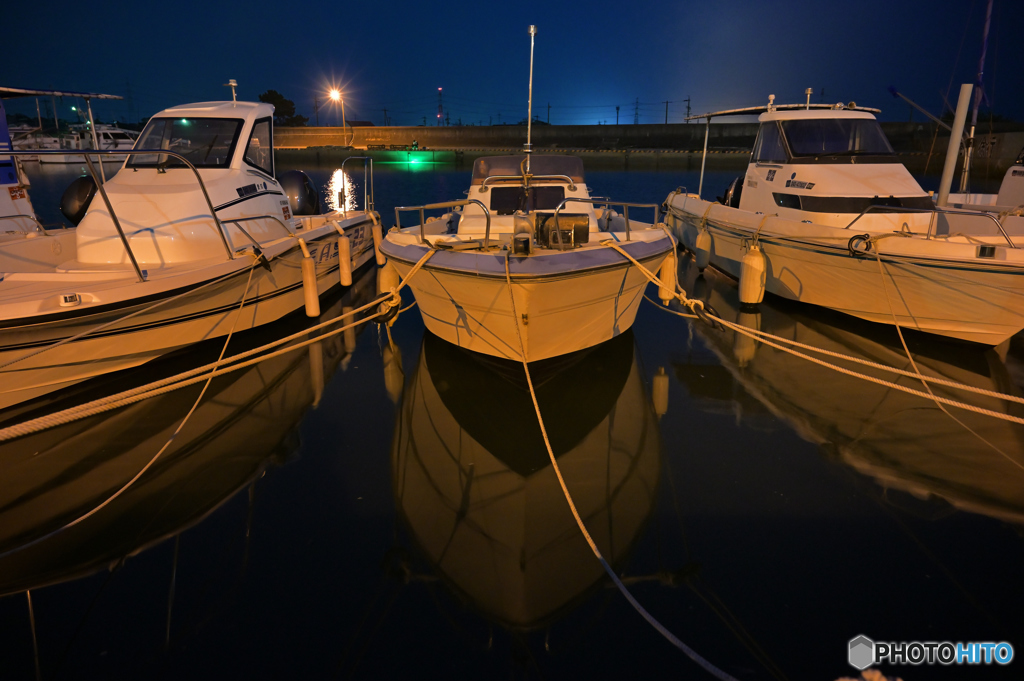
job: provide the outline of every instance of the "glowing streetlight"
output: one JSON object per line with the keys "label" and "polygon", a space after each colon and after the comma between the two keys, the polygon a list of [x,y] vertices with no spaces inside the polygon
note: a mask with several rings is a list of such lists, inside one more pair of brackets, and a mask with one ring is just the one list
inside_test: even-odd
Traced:
{"label": "glowing streetlight", "polygon": [[343,140],[345,140],[345,146],[347,146],[347,127],[345,117],[345,110],[343,94],[338,88],[332,88],[328,93],[330,100],[334,102],[340,102],[342,108],[343,130]]}

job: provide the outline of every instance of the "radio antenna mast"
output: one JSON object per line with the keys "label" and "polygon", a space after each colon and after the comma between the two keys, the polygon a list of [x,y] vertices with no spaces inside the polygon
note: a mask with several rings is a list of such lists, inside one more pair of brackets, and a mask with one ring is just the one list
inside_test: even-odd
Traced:
{"label": "radio antenna mast", "polygon": [[528,128],[527,141],[524,148],[526,156],[526,170],[529,175],[530,171],[530,155],[532,151],[531,137],[532,131],[532,85],[533,71],[534,41],[537,30],[535,25],[529,25],[529,33],[531,37],[530,62],[529,83],[528,114]]}

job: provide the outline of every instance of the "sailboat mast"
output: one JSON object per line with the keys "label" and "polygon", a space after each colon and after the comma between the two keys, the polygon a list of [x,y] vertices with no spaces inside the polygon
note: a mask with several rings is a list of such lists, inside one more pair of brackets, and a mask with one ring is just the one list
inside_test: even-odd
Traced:
{"label": "sailboat mast", "polygon": [[526,154],[526,168],[528,174],[530,171],[530,155],[532,151],[531,137],[532,131],[532,88],[533,72],[534,50],[534,41],[537,30],[535,25],[529,25],[529,33],[531,37],[529,83],[528,114],[528,122],[527,141],[524,150]]}
{"label": "sailboat mast", "polygon": [[993,0],[988,0],[986,15],[983,32],[982,48],[979,63],[977,78],[975,83],[974,98],[971,122],[970,132],[966,147],[963,171],[961,175],[960,191],[966,194],[969,184],[969,177],[973,151],[975,131],[977,123],[978,111],[983,94],[983,77],[993,5]]}

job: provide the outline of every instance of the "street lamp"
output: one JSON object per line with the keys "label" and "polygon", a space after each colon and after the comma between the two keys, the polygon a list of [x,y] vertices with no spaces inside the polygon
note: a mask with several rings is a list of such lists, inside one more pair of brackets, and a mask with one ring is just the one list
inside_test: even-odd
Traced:
{"label": "street lamp", "polygon": [[345,142],[345,146],[348,146],[347,141],[347,127],[345,117],[344,97],[338,88],[333,88],[328,93],[329,97],[332,101],[341,103],[343,124],[343,141]]}

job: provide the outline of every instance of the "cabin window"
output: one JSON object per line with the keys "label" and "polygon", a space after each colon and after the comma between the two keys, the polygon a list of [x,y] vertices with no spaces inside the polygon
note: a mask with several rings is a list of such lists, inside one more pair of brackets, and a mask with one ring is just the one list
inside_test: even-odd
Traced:
{"label": "cabin window", "polygon": [[547,186],[531,187],[528,195],[521,186],[507,187],[494,187],[490,189],[491,198],[490,210],[497,215],[511,215],[518,210],[529,212],[535,210],[554,210],[565,199],[565,188],[560,186]]}
{"label": "cabin window", "polygon": [[[166,149],[182,155],[197,168],[225,168],[229,165],[243,123],[242,119],[196,118],[152,118],[140,136],[137,149]],[[178,159],[162,154],[138,154],[132,156],[127,167],[183,166]]]}
{"label": "cabin window", "polygon": [[752,155],[753,162],[770,163],[785,163],[787,159],[787,152],[776,121],[767,121],[761,125]]}
{"label": "cabin window", "polygon": [[273,160],[271,119],[269,117],[256,121],[245,152],[245,162],[263,171],[269,175],[273,176]]}
{"label": "cabin window", "polygon": [[839,118],[789,120],[781,122],[791,151],[796,156],[890,155],[894,153],[877,121],[873,119]]}

